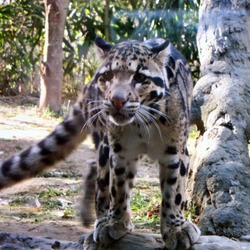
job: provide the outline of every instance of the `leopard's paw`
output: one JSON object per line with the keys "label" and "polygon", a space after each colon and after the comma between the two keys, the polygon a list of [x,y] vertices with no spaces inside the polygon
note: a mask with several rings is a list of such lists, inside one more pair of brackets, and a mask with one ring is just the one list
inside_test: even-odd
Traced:
{"label": "leopard's paw", "polygon": [[105,244],[105,245],[109,244],[114,241],[119,239],[127,233],[127,232],[132,230],[132,223],[130,226],[126,227],[123,222],[119,221],[115,221],[111,222],[108,221],[108,218],[104,218],[96,222],[94,233],[93,236],[93,237],[96,242],[100,242],[101,244]]}
{"label": "leopard's paw", "polygon": [[190,248],[195,242],[197,242],[200,236],[200,231],[198,227],[194,224],[190,222],[186,221],[183,225],[179,230],[171,230],[167,233],[163,233],[163,240],[165,243],[166,248],[170,250],[181,249],[186,250]]}

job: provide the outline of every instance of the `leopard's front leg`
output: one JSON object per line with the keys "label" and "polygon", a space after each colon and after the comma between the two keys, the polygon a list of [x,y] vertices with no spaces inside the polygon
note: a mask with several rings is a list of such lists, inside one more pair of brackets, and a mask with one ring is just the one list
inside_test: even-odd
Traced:
{"label": "leopard's front leg", "polygon": [[161,231],[162,237],[167,249],[173,250],[178,248],[185,249],[189,249],[191,245],[195,243],[198,239],[200,235],[200,231],[197,226],[186,219],[183,214],[183,210],[186,205],[185,195],[186,191],[186,184],[188,168],[188,157],[184,154],[179,155],[177,154],[169,154],[166,161],[166,157],[164,161],[160,161],[160,177],[162,197],[161,222]]}
{"label": "leopard's front leg", "polygon": [[[133,225],[131,221],[130,208],[130,200],[132,188],[134,184],[134,177],[136,173],[136,165],[137,159],[130,160],[128,159],[118,152],[112,151],[110,158],[110,178],[109,193],[110,205],[109,210],[107,216],[100,218],[96,221],[94,233],[94,240],[103,244],[108,244],[111,242],[120,238],[129,231],[133,230]],[[116,146],[115,151],[121,148],[120,146]]]}

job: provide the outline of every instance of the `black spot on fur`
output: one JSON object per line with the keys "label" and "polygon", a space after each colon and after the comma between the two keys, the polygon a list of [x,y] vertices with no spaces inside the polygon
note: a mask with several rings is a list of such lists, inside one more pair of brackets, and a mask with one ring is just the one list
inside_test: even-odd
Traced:
{"label": "black spot on fur", "polygon": [[119,187],[120,187],[124,186],[125,182],[126,181],[122,180],[118,182],[117,185]]}
{"label": "black spot on fur", "polygon": [[97,132],[93,132],[92,134],[92,138],[95,146],[96,151],[97,150],[100,142],[100,137],[98,133]]}
{"label": "black spot on fur", "polygon": [[117,208],[115,212],[116,217],[117,216],[121,214],[121,212],[119,208]]}
{"label": "black spot on fur", "polygon": [[51,151],[45,144],[45,140],[44,140],[40,142],[39,141],[38,145],[40,148],[41,149],[40,154],[44,156],[48,155],[52,152]]}
{"label": "black spot on fur", "polygon": [[27,162],[26,163],[24,159],[22,159],[19,165],[20,167],[20,169],[24,170],[22,171],[26,171],[30,170],[30,166]]}
{"label": "black spot on fur", "polygon": [[166,202],[165,205],[167,209],[171,209],[171,206],[169,202]]}
{"label": "black spot on fur", "polygon": [[170,218],[173,219],[175,219],[176,218],[174,214],[170,214]]}
{"label": "black spot on fur", "polygon": [[106,197],[104,197],[98,196],[98,201],[100,204],[105,203]]}
{"label": "black spot on fur", "polygon": [[185,176],[186,174],[186,168],[182,160],[181,163],[180,172],[181,176]]}
{"label": "black spot on fur", "polygon": [[115,198],[116,196],[116,190],[114,186],[112,186],[111,191],[112,196]]}
{"label": "black spot on fur", "polygon": [[181,204],[181,210],[185,209],[184,208],[185,203],[184,200]]}
{"label": "black spot on fur", "polygon": [[106,136],[105,134],[103,140],[106,145],[109,145],[107,134]]}
{"label": "black spot on fur", "polygon": [[168,178],[167,180],[167,184],[172,185],[174,185],[176,183],[177,179],[176,177],[172,178]]}
{"label": "black spot on fur", "polygon": [[107,150],[105,150],[105,147],[101,146],[99,150],[99,158],[98,160],[100,167],[105,167],[108,161],[109,157],[109,149]]}
{"label": "black spot on fur", "polygon": [[160,116],[159,121],[160,119],[160,122],[164,125],[167,121],[167,120],[164,116]]}
{"label": "black spot on fur", "polygon": [[170,79],[174,77],[174,75],[172,69],[170,67],[166,66],[167,73],[168,79]]}
{"label": "black spot on fur", "polygon": [[178,169],[179,165],[179,161],[178,163],[175,163],[168,165],[169,170],[170,169]]}
{"label": "black spot on fur", "polygon": [[133,179],[135,176],[133,172],[129,172],[127,176],[128,179]]}
{"label": "black spot on fur", "polygon": [[73,121],[63,121],[62,124],[66,132],[67,131],[69,134],[74,135],[77,133],[77,129],[76,126],[71,122]]}
{"label": "black spot on fur", "polygon": [[105,179],[104,177],[105,180],[105,184],[106,182],[108,186],[109,184],[110,176],[110,172],[108,171],[105,175]]}
{"label": "black spot on fur", "polygon": [[55,138],[57,145],[63,145],[67,143],[70,139],[70,137],[66,135],[56,134],[58,133],[54,132],[53,131],[52,136],[55,136]]}
{"label": "black spot on fur", "polygon": [[182,195],[179,193],[178,193],[175,198],[175,203],[176,205],[180,205],[182,200]]}
{"label": "black spot on fur", "polygon": [[157,95],[157,91],[151,91],[150,94],[150,98],[148,99],[152,100],[156,98],[157,98],[158,94]]}
{"label": "black spot on fur", "polygon": [[162,238],[165,242],[168,237],[168,234],[166,233],[165,233]]}
{"label": "black spot on fur", "polygon": [[152,77],[151,79],[155,84],[156,85],[160,87],[164,87],[164,82],[162,78],[158,77]]}
{"label": "black spot on fur", "polygon": [[79,106],[81,110],[83,107],[83,103],[81,102],[79,102]]}
{"label": "black spot on fur", "polygon": [[20,154],[21,159],[22,158],[28,158],[26,157],[30,154],[31,148],[29,148],[25,150]]}
{"label": "black spot on fur", "polygon": [[13,180],[17,182],[21,181],[22,179],[23,181],[23,177],[20,175],[16,173],[17,174],[11,174],[9,177]]}
{"label": "black spot on fur", "polygon": [[138,58],[136,54],[134,54],[132,58],[131,56],[131,60],[137,60]]}
{"label": "black spot on fur", "polygon": [[115,171],[116,176],[117,175],[121,175],[125,173],[125,168],[123,167],[121,168],[116,168]]}
{"label": "black spot on fur", "polygon": [[171,197],[172,196],[168,193],[166,193],[166,199],[170,199]]}
{"label": "black spot on fur", "polygon": [[118,200],[119,204],[125,203],[123,202],[125,201],[124,197],[122,197]]}
{"label": "black spot on fur", "polygon": [[41,162],[45,163],[43,164],[50,166],[48,165],[53,165],[55,162],[55,160],[51,157],[47,157],[41,160]]}
{"label": "black spot on fur", "polygon": [[171,56],[170,55],[169,62],[168,63],[170,67],[174,70],[175,70],[175,61],[173,57]]}
{"label": "black spot on fur", "polygon": [[[181,209],[184,210],[182,209],[187,209],[187,203],[188,205],[187,201],[183,201],[181,204]],[[183,217],[180,218],[183,219]]]}
{"label": "black spot on fur", "polygon": [[177,154],[177,148],[173,146],[168,146],[165,152],[167,154],[171,154],[172,155]]}
{"label": "black spot on fur", "polygon": [[104,179],[102,178],[98,180],[97,179],[98,190],[99,188],[102,192],[105,191],[106,187],[109,185],[109,181],[107,181],[105,177]]}
{"label": "black spot on fur", "polygon": [[116,153],[120,152],[122,150],[122,146],[118,143],[115,143],[113,146],[113,151]]}
{"label": "black spot on fur", "polygon": [[108,158],[109,158],[109,147],[108,146],[104,146],[103,150],[103,154]]}
{"label": "black spot on fur", "polygon": [[75,107],[73,110],[73,115],[76,116],[80,116],[78,117],[82,116],[82,114],[81,110],[80,110]]}
{"label": "black spot on fur", "polygon": [[2,168],[2,172],[3,176],[7,176],[9,173],[11,169],[11,165],[13,164],[12,158],[8,160],[3,163]]}
{"label": "black spot on fur", "polygon": [[111,170],[112,169],[114,168],[113,159],[111,155],[109,162]]}

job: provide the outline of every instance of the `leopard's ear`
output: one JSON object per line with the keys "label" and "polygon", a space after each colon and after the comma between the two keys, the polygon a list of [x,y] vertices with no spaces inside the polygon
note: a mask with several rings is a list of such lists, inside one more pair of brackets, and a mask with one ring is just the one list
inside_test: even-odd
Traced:
{"label": "leopard's ear", "polygon": [[97,49],[97,53],[100,58],[101,59],[103,60],[106,56],[113,46],[112,45],[108,43],[100,37],[97,37],[95,40],[95,44]]}
{"label": "leopard's ear", "polygon": [[164,42],[159,45],[157,45],[151,48],[151,51],[155,54],[157,54],[166,48],[169,44],[170,43],[169,40],[165,40]]}
{"label": "leopard's ear", "polygon": [[170,43],[169,40],[165,40],[164,42],[151,48],[151,50],[153,53],[155,57],[155,59],[156,59],[162,62],[165,62],[165,60],[168,48],[166,47],[168,47]]}

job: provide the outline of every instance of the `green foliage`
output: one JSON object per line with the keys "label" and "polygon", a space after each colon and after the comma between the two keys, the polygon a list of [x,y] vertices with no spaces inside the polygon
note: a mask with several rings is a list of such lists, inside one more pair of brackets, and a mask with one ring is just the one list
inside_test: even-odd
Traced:
{"label": "green foliage", "polygon": [[[169,38],[174,45],[185,55],[192,68],[194,78],[197,79],[199,71],[198,66],[198,54],[196,44],[196,37],[198,17],[198,2],[194,0],[162,1],[145,1],[124,0],[120,1],[110,1],[109,10],[109,19],[105,18],[104,12],[106,1],[90,1],[86,3],[80,3],[77,1],[73,1],[70,6],[66,26],[67,35],[64,40],[64,49],[65,53],[64,70],[66,76],[65,81],[74,83],[72,84],[65,84],[65,92],[69,93],[73,93],[81,86],[83,82],[87,83],[90,79],[97,67],[93,50],[91,48],[96,35],[102,36],[108,41],[115,43],[122,40],[131,39],[143,40],[155,37]],[[110,37],[105,37],[106,34],[110,34]],[[108,27],[109,32],[105,32]]]}
{"label": "green foliage", "polygon": [[47,186],[47,190],[43,192],[42,191],[39,195],[39,198],[45,199],[49,199],[53,197],[63,196],[65,193],[63,191],[53,187]]}
{"label": "green foliage", "polygon": [[[155,1],[133,0],[122,0],[118,2],[113,0],[107,1],[71,1],[69,6],[65,29],[65,34],[63,43],[64,55],[64,62],[63,66],[64,72],[64,94],[68,96],[75,96],[84,83],[88,83],[96,69],[98,63],[96,62],[92,45],[94,40],[97,35],[104,37],[109,42],[116,42],[127,39],[134,39],[143,40],[154,37],[158,37],[169,38],[172,43],[183,53],[191,64],[194,77],[198,78],[198,55],[196,45],[196,37],[198,17],[198,6],[199,2],[195,0],[175,0],[167,1],[159,0]],[[25,0],[17,0],[12,3],[7,5],[0,5],[0,55],[2,59],[0,63],[0,95],[18,94],[25,88],[30,94],[34,89],[34,76],[38,73],[44,42],[44,7],[42,2],[38,0],[31,1]],[[105,5],[109,2],[109,6]]]}
{"label": "green foliage", "polygon": [[156,37],[168,38],[185,56],[191,65],[193,73],[195,79],[197,79],[199,71],[198,66],[198,55],[196,43],[196,38],[198,18],[198,3],[194,1],[171,1],[166,3],[166,1],[161,1],[157,4],[146,4],[146,6],[141,5],[141,7],[135,10],[127,9],[116,9],[111,20],[111,40],[113,41],[130,39],[143,40]]}
{"label": "green foliage", "polygon": [[154,231],[157,224],[159,227],[160,221],[160,212],[161,196],[159,186],[157,182],[157,185],[153,185],[153,183],[142,182],[138,184],[137,184],[133,191],[133,195],[131,201],[131,209],[133,216],[133,223],[138,227],[144,227],[146,226],[152,228]]}
{"label": "green foliage", "polygon": [[21,193],[20,196],[15,199],[9,203],[9,206],[22,206],[28,203],[31,199],[31,197],[26,195],[27,196],[22,195]]}
{"label": "green foliage", "polygon": [[43,6],[39,0],[30,1],[28,0],[18,0],[7,5],[0,5],[0,59],[1,57],[0,66],[0,94],[6,95],[17,94],[21,89],[26,88],[32,84],[33,73],[35,69],[36,64],[39,60],[41,47],[40,45],[43,33]]}

